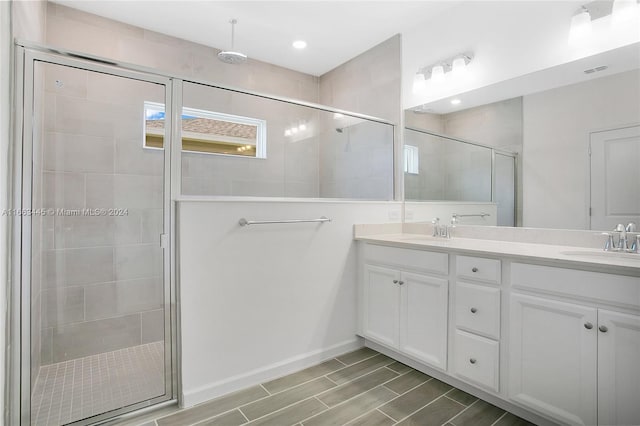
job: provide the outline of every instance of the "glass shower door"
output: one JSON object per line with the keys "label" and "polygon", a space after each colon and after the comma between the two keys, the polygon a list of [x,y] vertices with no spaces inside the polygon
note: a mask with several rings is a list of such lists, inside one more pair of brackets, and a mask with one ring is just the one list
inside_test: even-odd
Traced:
{"label": "glass shower door", "polygon": [[[31,182],[31,269],[30,276],[31,425],[63,425],[110,413],[117,414],[132,408],[171,397],[169,307],[164,250],[159,243],[167,228],[165,213],[165,150],[144,147],[145,111],[145,102],[166,103],[167,85],[34,60],[33,78],[33,142]],[[164,120],[154,116],[154,134],[164,137]]]}

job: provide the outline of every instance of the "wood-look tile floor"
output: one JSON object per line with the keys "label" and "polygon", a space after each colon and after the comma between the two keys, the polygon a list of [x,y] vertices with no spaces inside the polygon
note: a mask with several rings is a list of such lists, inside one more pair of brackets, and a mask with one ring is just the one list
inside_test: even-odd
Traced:
{"label": "wood-look tile floor", "polygon": [[423,426],[524,426],[530,423],[484,401],[422,373],[368,348],[362,348],[293,374],[216,399],[151,421],[143,426],[219,426],[260,425],[283,426],[290,425],[305,426],[347,425],[352,426],[418,425]]}

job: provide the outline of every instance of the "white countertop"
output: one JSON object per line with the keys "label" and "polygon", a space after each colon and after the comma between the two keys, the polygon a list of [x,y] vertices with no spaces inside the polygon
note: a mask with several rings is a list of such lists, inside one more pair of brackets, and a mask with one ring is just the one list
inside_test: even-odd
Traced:
{"label": "white countertop", "polygon": [[493,255],[503,257],[512,257],[525,261],[543,261],[566,267],[583,268],[610,273],[617,273],[640,277],[640,254],[607,252],[593,248],[504,241],[499,241],[484,239],[458,238],[447,239],[433,237],[423,234],[399,233],[395,234],[355,235],[356,240],[372,243],[407,248],[428,249],[436,251],[443,251],[474,255]]}

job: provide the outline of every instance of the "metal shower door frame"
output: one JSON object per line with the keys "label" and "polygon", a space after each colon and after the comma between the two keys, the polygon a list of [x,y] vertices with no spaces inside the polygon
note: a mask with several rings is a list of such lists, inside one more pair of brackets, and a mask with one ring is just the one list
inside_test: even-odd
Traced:
{"label": "metal shower door frame", "polygon": [[[13,208],[27,211],[32,208],[33,158],[34,133],[33,126],[33,112],[35,95],[35,64],[39,62],[74,68],[113,76],[162,85],[165,92],[165,141],[163,185],[163,234],[169,238],[158,237],[159,246],[165,240],[163,256],[165,371],[165,395],[133,404],[72,423],[80,426],[122,417],[128,413],[160,404],[175,403],[178,391],[176,290],[174,244],[175,219],[171,203],[173,192],[171,178],[173,161],[176,131],[180,99],[176,95],[177,91],[172,78],[123,68],[88,58],[80,58],[59,53],[51,49],[36,50],[17,44],[16,49],[16,115],[14,133]],[[11,424],[31,425],[31,248],[31,217],[27,216],[15,216],[12,226],[13,233],[12,248],[12,274],[10,342],[11,402],[9,406]]]}

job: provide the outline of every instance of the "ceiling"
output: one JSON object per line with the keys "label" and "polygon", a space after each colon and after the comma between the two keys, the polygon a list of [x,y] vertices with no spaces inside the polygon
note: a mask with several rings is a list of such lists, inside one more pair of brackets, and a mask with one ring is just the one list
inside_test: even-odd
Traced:
{"label": "ceiling", "polygon": [[[323,74],[396,34],[404,32],[434,18],[460,3],[459,1],[221,1],[146,1],[53,0],[57,3],[143,28],[224,50],[230,49],[231,25],[227,22],[232,18],[237,18],[235,49],[255,59],[318,76]],[[303,38],[309,45],[305,50],[297,50],[292,47],[292,41]]]}

